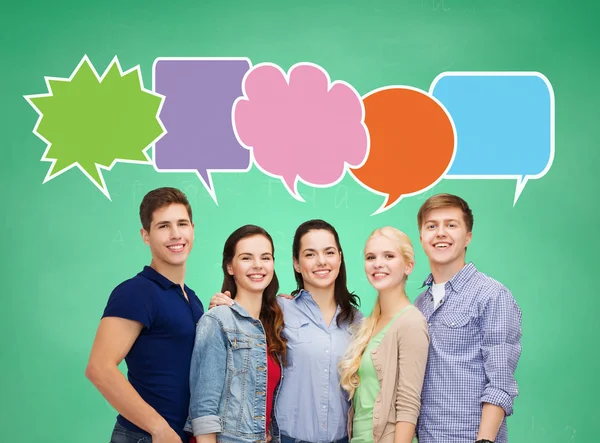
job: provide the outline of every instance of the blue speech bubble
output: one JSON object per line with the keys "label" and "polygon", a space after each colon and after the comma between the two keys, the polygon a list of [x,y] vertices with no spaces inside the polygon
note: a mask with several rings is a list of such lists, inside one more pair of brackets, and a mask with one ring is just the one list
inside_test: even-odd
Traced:
{"label": "blue speech bubble", "polygon": [[430,93],[446,107],[455,124],[458,141],[455,159],[445,178],[458,179],[516,179],[517,183],[513,205],[515,205],[528,180],[541,178],[549,171],[554,158],[554,95],[552,86],[545,76],[536,72],[446,72],[437,76],[431,84]]}

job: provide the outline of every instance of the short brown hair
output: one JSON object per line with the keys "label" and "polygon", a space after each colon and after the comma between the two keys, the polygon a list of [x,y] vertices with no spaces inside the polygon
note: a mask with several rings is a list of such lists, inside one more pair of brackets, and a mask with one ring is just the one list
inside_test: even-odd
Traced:
{"label": "short brown hair", "polygon": [[145,195],[140,206],[140,219],[142,226],[146,231],[150,230],[153,214],[155,211],[171,204],[180,204],[184,205],[188,213],[191,223],[192,221],[192,210],[186,195],[178,189],[170,187],[163,187],[152,190]]}
{"label": "short brown hair", "polygon": [[455,195],[449,194],[437,194],[427,199],[420,208],[417,217],[418,227],[420,231],[424,222],[424,218],[429,211],[442,208],[455,207],[461,209],[466,226],[467,232],[471,232],[473,228],[474,220],[471,209],[465,200]]}

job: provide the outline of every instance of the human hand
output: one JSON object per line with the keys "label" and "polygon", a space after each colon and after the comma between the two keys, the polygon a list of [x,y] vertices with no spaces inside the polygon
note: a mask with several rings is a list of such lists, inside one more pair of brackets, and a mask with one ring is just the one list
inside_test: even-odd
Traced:
{"label": "human hand", "polygon": [[209,305],[209,310],[217,306],[225,305],[228,306],[232,306],[234,303],[232,299],[231,300],[231,295],[229,291],[225,291],[224,293],[216,293],[211,299]]}
{"label": "human hand", "polygon": [[152,435],[152,443],[182,443],[182,439],[171,427],[167,425]]}

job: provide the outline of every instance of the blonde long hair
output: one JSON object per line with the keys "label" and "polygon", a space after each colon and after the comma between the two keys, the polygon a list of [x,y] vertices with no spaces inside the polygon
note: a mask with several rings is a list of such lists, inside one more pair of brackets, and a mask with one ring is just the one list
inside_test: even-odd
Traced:
{"label": "blonde long hair", "polygon": [[[360,382],[358,374],[362,356],[370,340],[375,327],[381,316],[381,306],[378,294],[373,310],[370,315],[364,319],[361,325],[354,335],[353,339],[339,365],[339,369],[341,376],[341,387],[348,392],[350,400],[352,399]],[[414,263],[414,250],[411,242],[408,236],[400,230],[387,226],[374,230],[367,240],[379,235],[385,236],[396,244],[399,251],[407,263]]]}

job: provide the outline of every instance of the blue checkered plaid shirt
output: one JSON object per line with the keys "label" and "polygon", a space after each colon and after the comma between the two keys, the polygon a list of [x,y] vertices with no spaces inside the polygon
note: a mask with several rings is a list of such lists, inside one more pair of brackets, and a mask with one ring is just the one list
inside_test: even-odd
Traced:
{"label": "blue checkered plaid shirt", "polygon": [[[508,417],[513,413],[513,403],[518,394],[518,387],[514,375],[521,352],[521,311],[509,290],[497,281],[478,271],[470,262],[445,284],[445,295],[435,310],[431,287],[434,278],[430,275],[423,284],[430,287],[418,297],[415,304],[425,317],[429,325],[430,343],[428,362],[422,394],[421,411],[417,427],[419,443],[473,443],[476,439],[482,412],[482,403],[490,403],[502,407]],[[504,443],[508,442],[506,420],[504,418],[495,442]]]}

